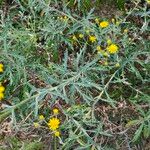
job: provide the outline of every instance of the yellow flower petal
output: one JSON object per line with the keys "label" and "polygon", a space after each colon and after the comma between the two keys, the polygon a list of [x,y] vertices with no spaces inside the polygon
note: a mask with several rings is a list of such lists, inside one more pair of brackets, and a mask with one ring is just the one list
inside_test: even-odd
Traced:
{"label": "yellow flower petal", "polygon": [[108,62],[106,60],[104,63],[105,66],[108,66]]}
{"label": "yellow flower petal", "polygon": [[51,118],[48,123],[49,129],[53,130],[57,130],[55,129],[59,128],[60,120],[57,118]]}
{"label": "yellow flower petal", "polygon": [[111,21],[112,21],[113,24],[115,21],[115,19],[113,17]]}
{"label": "yellow flower petal", "polygon": [[4,66],[1,62],[0,64],[0,68],[4,68]]}
{"label": "yellow flower petal", "polygon": [[150,0],[146,0],[147,3],[150,4]]}
{"label": "yellow flower petal", "polygon": [[102,51],[101,45],[100,47],[99,44],[96,48],[96,49],[98,52]]}
{"label": "yellow flower petal", "polygon": [[0,86],[0,93],[4,92],[5,91],[5,87],[1,85]]}
{"label": "yellow flower petal", "polygon": [[1,101],[4,97],[4,93],[1,93],[0,91],[0,99]]}
{"label": "yellow flower petal", "polygon": [[40,126],[39,123],[35,122],[33,124],[35,128],[38,128]]}
{"label": "yellow flower petal", "polygon": [[72,39],[76,41],[77,39],[78,38],[74,35],[73,34]]}
{"label": "yellow flower petal", "polygon": [[90,32],[91,31],[87,29],[86,31],[85,29],[86,34],[89,34]]}
{"label": "yellow flower petal", "polygon": [[104,21],[100,22],[99,26],[102,28],[105,28],[109,26],[109,22],[107,21]]}
{"label": "yellow flower petal", "polygon": [[121,64],[117,63],[116,62],[115,67],[120,67],[120,65]]}
{"label": "yellow flower petal", "polygon": [[119,26],[120,24],[119,20],[118,22],[117,20],[116,25]]}
{"label": "yellow flower petal", "polygon": [[4,72],[4,69],[0,67],[0,73]]}
{"label": "yellow flower petal", "polygon": [[97,18],[96,17],[95,21],[98,25],[99,22],[99,19]]}
{"label": "yellow flower petal", "polygon": [[56,108],[54,109],[53,110],[54,115],[57,115],[59,112],[60,111]]}
{"label": "yellow flower petal", "polygon": [[79,38],[83,38],[85,36],[83,34],[79,34]]}
{"label": "yellow flower petal", "polygon": [[107,42],[108,46],[109,45],[112,43],[111,39],[108,39]]}
{"label": "yellow flower petal", "polygon": [[60,132],[59,131],[55,131],[54,135],[57,137],[61,136],[60,135]]}
{"label": "yellow flower petal", "polygon": [[89,42],[90,40],[93,44],[96,40],[96,37],[91,35],[90,37],[89,35]]}
{"label": "yellow flower petal", "polygon": [[106,51],[105,53],[104,51],[103,56],[108,57],[109,55]]}
{"label": "yellow flower petal", "polygon": [[46,118],[42,115],[40,115],[39,118],[39,120],[44,120]]}
{"label": "yellow flower petal", "polygon": [[128,29],[124,29],[124,33],[128,33]]}
{"label": "yellow flower petal", "polygon": [[107,47],[107,49],[110,54],[114,54],[117,53],[119,48],[118,47],[116,44],[111,44],[111,45]]}

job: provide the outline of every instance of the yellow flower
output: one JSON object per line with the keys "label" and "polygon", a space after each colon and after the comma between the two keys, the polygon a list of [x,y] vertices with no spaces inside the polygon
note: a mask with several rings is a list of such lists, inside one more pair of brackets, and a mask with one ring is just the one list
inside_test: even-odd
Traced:
{"label": "yellow flower", "polygon": [[83,34],[79,34],[79,38],[83,38],[85,36]]}
{"label": "yellow flower", "polygon": [[63,20],[63,17],[60,17],[60,20]]}
{"label": "yellow flower", "polygon": [[0,93],[0,99],[1,101],[4,97],[4,93]]}
{"label": "yellow flower", "polygon": [[60,132],[59,131],[55,131],[54,135],[57,137],[61,136],[60,135]]}
{"label": "yellow flower", "polygon": [[105,53],[104,51],[103,56],[108,57],[109,55],[106,51]]}
{"label": "yellow flower", "polygon": [[0,68],[3,68],[4,66],[1,62],[0,64]]}
{"label": "yellow flower", "polygon": [[147,3],[150,4],[150,0],[146,0]]}
{"label": "yellow flower", "polygon": [[111,21],[112,21],[113,24],[115,21],[115,19],[113,17]]}
{"label": "yellow flower", "polygon": [[106,60],[104,63],[105,66],[108,66],[108,62]]}
{"label": "yellow flower", "polygon": [[60,121],[58,118],[51,118],[48,123],[48,125],[51,130],[55,130],[59,127]]}
{"label": "yellow flower", "polygon": [[119,26],[120,24],[119,20],[118,22],[117,20],[116,25]]}
{"label": "yellow flower", "polygon": [[56,108],[54,109],[53,110],[54,115],[57,115],[59,112],[60,111]]}
{"label": "yellow flower", "polygon": [[64,16],[63,20],[66,21],[68,20],[68,17],[66,16]]}
{"label": "yellow flower", "polygon": [[40,126],[39,123],[35,122],[33,124],[35,128],[38,128]]}
{"label": "yellow flower", "polygon": [[74,34],[72,37],[73,40],[77,40],[76,36]]}
{"label": "yellow flower", "polygon": [[0,68],[0,73],[4,72],[3,68]]}
{"label": "yellow flower", "polygon": [[88,30],[84,31],[88,34],[90,33],[90,30],[86,29]]}
{"label": "yellow flower", "polygon": [[113,42],[109,39],[107,41],[108,46],[109,45]]}
{"label": "yellow flower", "polygon": [[39,118],[39,120],[44,120],[46,118],[42,115],[40,115]]}
{"label": "yellow flower", "polygon": [[119,48],[118,47],[116,44],[111,44],[111,45],[107,47],[107,49],[110,54],[114,54],[117,53]]}
{"label": "yellow flower", "polygon": [[1,62],[0,64],[0,72],[1,74],[4,70],[4,66]]}
{"label": "yellow flower", "polygon": [[100,52],[102,51],[101,45],[100,47],[99,44],[96,48],[97,51]]}
{"label": "yellow flower", "polygon": [[67,16],[64,16],[64,19],[67,19]]}
{"label": "yellow flower", "polygon": [[104,21],[100,22],[99,26],[102,28],[105,28],[109,26],[109,22],[107,21]]}
{"label": "yellow flower", "polygon": [[5,91],[5,87],[1,85],[0,86],[0,93],[4,92]]}
{"label": "yellow flower", "polygon": [[124,29],[124,33],[128,33],[128,29]]}
{"label": "yellow flower", "polygon": [[97,18],[96,17],[95,21],[98,25],[99,22],[99,19]]}
{"label": "yellow flower", "polygon": [[127,40],[132,41],[132,39],[130,38]]}
{"label": "yellow flower", "polygon": [[116,62],[115,67],[120,67],[120,65],[121,64],[117,63]]}
{"label": "yellow flower", "polygon": [[89,35],[89,39],[93,44],[96,40],[96,37],[91,35],[90,37]]}

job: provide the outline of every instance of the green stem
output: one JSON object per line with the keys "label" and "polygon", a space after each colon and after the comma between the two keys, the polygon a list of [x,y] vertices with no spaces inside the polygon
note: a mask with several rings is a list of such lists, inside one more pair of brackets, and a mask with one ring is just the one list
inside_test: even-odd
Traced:
{"label": "green stem", "polygon": [[56,142],[56,135],[54,138],[54,150],[57,150],[57,142],[56,144],[57,140]]}
{"label": "green stem", "polygon": [[11,109],[7,110],[4,110],[0,116],[0,123],[7,117],[11,114],[12,110],[14,110],[18,108],[27,102],[31,99],[36,97],[40,94],[37,94],[29,98],[24,100],[25,101],[22,101],[19,103],[9,108]]}
{"label": "green stem", "polygon": [[[81,71],[74,76],[64,81],[60,84],[54,87],[51,87],[47,89],[45,89],[47,93],[49,93],[58,89],[62,87],[66,87],[65,86],[70,84],[70,83],[74,82],[80,78],[81,74],[85,72],[87,68],[85,67],[84,66],[82,70],[81,68]],[[8,109],[1,112],[0,117],[0,123],[7,117],[11,114],[12,110],[14,110],[20,107],[24,104],[28,102],[30,100],[40,96],[40,93],[38,93],[34,95],[29,98],[26,99],[15,105],[10,107],[8,111]],[[95,61],[91,61],[93,62],[89,64],[88,67],[92,66]]]}

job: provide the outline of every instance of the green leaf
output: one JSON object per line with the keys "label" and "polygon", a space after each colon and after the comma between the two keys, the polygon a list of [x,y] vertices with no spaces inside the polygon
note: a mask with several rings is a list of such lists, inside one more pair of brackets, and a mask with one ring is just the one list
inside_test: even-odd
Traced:
{"label": "green leaf", "polygon": [[138,120],[133,120],[129,121],[126,125],[127,128],[133,126],[137,125],[137,123],[138,125],[140,121]]}
{"label": "green leaf", "polygon": [[125,0],[117,0],[117,5],[120,10],[123,10],[124,8]]}
{"label": "green leaf", "polygon": [[148,138],[150,135],[150,124],[148,125],[144,125],[143,134],[144,138]]}
{"label": "green leaf", "polygon": [[136,142],[140,137],[144,126],[144,124],[142,123],[135,133],[133,138],[132,141],[132,142]]}

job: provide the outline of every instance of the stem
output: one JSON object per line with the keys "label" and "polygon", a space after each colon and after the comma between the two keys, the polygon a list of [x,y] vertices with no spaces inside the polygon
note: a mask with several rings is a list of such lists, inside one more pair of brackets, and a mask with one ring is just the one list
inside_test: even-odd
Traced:
{"label": "stem", "polygon": [[[4,110],[0,116],[0,123],[7,117],[11,114],[12,110],[14,110],[20,107],[24,104],[28,102],[28,101],[32,99],[40,96],[40,93],[38,93],[34,95],[29,98],[26,99],[15,105],[10,107],[9,110]],[[54,87],[49,87],[51,88],[46,89],[48,94],[50,92],[56,90],[59,88],[69,84],[71,82],[78,79],[79,78],[81,73],[82,73],[82,71],[80,72],[76,75],[73,77],[72,77],[66,81],[65,81],[62,83]]]}
{"label": "stem", "polygon": [[54,138],[54,150],[57,150],[57,142],[56,144],[57,140],[56,142],[56,135]]}

